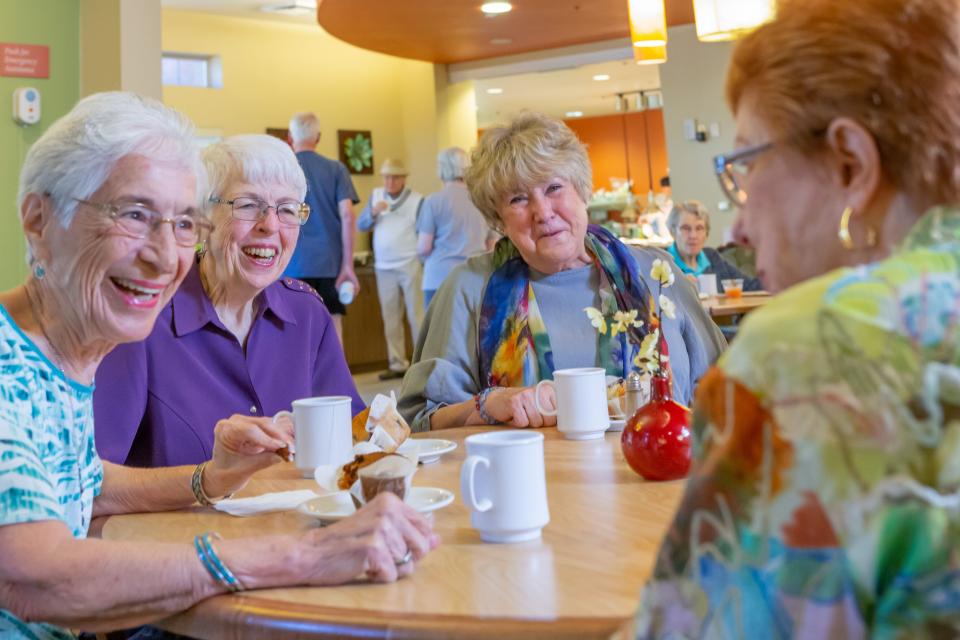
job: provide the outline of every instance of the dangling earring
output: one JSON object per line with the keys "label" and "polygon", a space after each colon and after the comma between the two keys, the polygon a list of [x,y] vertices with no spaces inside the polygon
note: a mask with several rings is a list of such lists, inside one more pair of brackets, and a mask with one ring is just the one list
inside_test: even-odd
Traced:
{"label": "dangling earring", "polygon": [[45,278],[46,271],[42,263],[38,261],[35,261],[33,267],[33,274],[36,280],[41,280]]}
{"label": "dangling earring", "polygon": [[838,237],[843,248],[850,251],[853,247],[853,243],[851,235],[849,231],[849,224],[853,211],[852,207],[846,206],[842,213],[838,233]]}

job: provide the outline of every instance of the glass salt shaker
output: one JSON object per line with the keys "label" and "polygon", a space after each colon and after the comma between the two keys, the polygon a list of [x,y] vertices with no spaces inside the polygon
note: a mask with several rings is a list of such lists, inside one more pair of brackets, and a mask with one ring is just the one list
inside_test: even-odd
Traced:
{"label": "glass salt shaker", "polygon": [[636,371],[632,371],[628,376],[625,383],[625,402],[626,418],[630,419],[643,403],[643,394],[641,377],[640,373]]}

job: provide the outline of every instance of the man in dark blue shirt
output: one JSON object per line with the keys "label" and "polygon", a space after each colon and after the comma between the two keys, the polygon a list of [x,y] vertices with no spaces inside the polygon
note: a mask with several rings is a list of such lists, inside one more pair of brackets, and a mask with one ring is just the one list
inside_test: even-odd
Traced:
{"label": "man in dark blue shirt", "polygon": [[338,290],[346,282],[353,283],[353,296],[359,291],[359,283],[353,268],[353,257],[355,230],[355,216],[353,207],[359,200],[346,167],[341,162],[323,157],[315,151],[320,139],[319,121],[312,112],[294,114],[289,126],[292,145],[307,181],[306,201],[312,210],[306,223],[301,229],[296,249],[284,274],[305,281],[317,290],[333,317],[338,336],[342,337],[342,316],[346,310],[339,297]]}

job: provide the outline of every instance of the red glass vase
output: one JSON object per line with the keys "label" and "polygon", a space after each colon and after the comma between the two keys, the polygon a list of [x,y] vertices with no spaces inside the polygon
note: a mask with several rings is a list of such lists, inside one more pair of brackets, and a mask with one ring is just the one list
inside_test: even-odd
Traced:
{"label": "red glass vase", "polygon": [[639,408],[626,424],[621,439],[622,451],[630,467],[647,480],[659,481],[685,478],[689,470],[691,458],[690,410],[672,399],[670,379],[666,376],[656,375],[652,378],[650,401]]}

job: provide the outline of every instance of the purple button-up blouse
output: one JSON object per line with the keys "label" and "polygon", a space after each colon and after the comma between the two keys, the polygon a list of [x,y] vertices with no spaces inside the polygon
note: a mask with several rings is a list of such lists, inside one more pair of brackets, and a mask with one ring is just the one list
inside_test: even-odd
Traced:
{"label": "purple button-up blouse", "polygon": [[256,314],[249,332],[246,351],[222,324],[202,286],[196,265],[161,313],[150,336],[143,342],[120,345],[103,360],[96,374],[94,399],[95,441],[101,458],[117,463],[145,467],[195,464],[211,458],[216,421],[236,413],[254,416],[269,416],[289,408],[294,399],[325,395],[350,395],[353,399],[352,408],[354,415],[365,407],[356,390],[330,316],[318,295],[308,285],[288,277],[272,284],[260,294]]}

